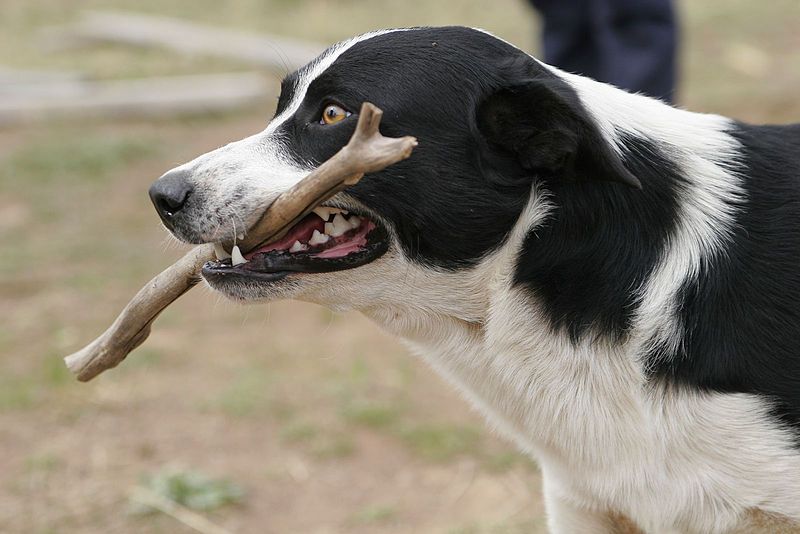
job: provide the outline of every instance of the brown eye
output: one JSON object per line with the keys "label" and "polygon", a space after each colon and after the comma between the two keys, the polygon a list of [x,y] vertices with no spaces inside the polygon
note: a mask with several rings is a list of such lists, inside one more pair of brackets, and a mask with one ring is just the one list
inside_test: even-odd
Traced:
{"label": "brown eye", "polygon": [[333,124],[339,122],[352,114],[336,104],[331,104],[326,106],[323,112],[320,124]]}

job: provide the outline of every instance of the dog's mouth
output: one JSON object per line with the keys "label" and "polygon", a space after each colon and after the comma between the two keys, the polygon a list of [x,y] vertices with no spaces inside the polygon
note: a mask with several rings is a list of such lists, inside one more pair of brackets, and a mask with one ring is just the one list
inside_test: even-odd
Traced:
{"label": "dog's mouth", "polygon": [[[337,208],[321,206],[315,209],[291,228],[286,235],[279,240],[268,244],[242,255],[238,254],[238,249],[233,250],[233,256],[206,263],[201,270],[203,275],[208,281],[238,278],[246,278],[251,280],[276,281],[292,273],[321,273],[350,269],[370,263],[386,252],[389,243],[388,234],[381,224],[364,215],[360,215]],[[217,256],[230,256],[227,251],[217,246]]]}

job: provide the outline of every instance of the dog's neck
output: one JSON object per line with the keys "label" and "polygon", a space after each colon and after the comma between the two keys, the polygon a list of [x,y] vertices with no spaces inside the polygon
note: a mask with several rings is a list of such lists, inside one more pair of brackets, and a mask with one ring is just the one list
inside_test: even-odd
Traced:
{"label": "dog's neck", "polygon": [[[585,330],[577,341],[568,330],[557,329],[543,311],[541,295],[518,280],[516,269],[522,253],[537,254],[526,238],[561,209],[559,198],[534,187],[527,206],[502,246],[473,267],[456,273],[406,267],[406,287],[386,292],[360,311],[400,338],[465,395],[498,428],[525,449],[553,456],[570,456],[570,464],[592,465],[597,447],[575,448],[575,443],[607,443],[605,463],[613,451],[630,451],[634,445],[618,442],[636,434],[609,434],[611,428],[638,428],[644,417],[640,392],[646,381],[639,357],[652,343],[680,343],[682,333],[675,320],[675,294],[682,280],[694,274],[723,241],[739,194],[737,178],[729,170],[733,143],[726,131],[727,118],[684,112],[585,78],[562,74],[592,105],[587,105],[607,139],[622,151],[623,135],[639,137],[669,152],[683,181],[676,201],[679,217],[643,286],[623,338],[608,339]],[[586,386],[586,395],[565,399],[562,392],[574,390],[576,383]],[[659,179],[659,169],[651,165],[651,180]],[[637,164],[648,165],[646,153]],[[643,181],[643,188],[657,185]]]}

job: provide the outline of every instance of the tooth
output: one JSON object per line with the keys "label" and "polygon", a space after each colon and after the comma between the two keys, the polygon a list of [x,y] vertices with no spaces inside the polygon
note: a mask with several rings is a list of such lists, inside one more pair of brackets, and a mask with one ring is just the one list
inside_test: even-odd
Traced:
{"label": "tooth", "polygon": [[326,222],[324,226],[324,233],[327,235],[333,236],[335,231],[335,228],[333,223]]}
{"label": "tooth", "polygon": [[289,250],[290,253],[294,253],[307,250],[308,246],[302,243],[298,240],[296,240]]}
{"label": "tooth", "polygon": [[313,246],[326,243],[330,239],[328,235],[322,234],[317,230],[313,230],[312,236],[308,242],[308,244]]}
{"label": "tooth", "polygon": [[348,221],[349,224],[352,229],[358,228],[361,224],[361,220],[358,216],[352,215]]}
{"label": "tooth", "polygon": [[237,239],[241,241],[242,240],[244,239],[244,233],[242,233],[237,235]]}
{"label": "tooth", "polygon": [[233,246],[231,253],[231,257],[232,265],[235,266],[242,264],[247,263],[247,261],[243,256],[238,246]]}
{"label": "tooth", "polygon": [[223,260],[231,257],[231,256],[220,243],[214,243],[214,250],[217,260]]}
{"label": "tooth", "polygon": [[328,221],[332,212],[333,212],[333,208],[321,206],[318,206],[311,211],[316,214],[325,221]]}
{"label": "tooth", "polygon": [[334,237],[337,237],[342,235],[351,229],[351,227],[347,220],[340,214],[337,214],[334,218],[332,225],[332,232],[327,231],[326,227],[326,233]]}

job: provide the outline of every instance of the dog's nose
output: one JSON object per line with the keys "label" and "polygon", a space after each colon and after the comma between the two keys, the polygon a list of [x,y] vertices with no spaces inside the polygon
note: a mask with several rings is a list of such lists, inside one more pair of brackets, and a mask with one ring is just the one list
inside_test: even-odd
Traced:
{"label": "dog's nose", "polygon": [[168,228],[172,228],[175,216],[185,207],[186,203],[192,192],[191,182],[188,178],[188,172],[184,170],[171,170],[154,182],[149,189],[149,195],[159,215],[164,223]]}

